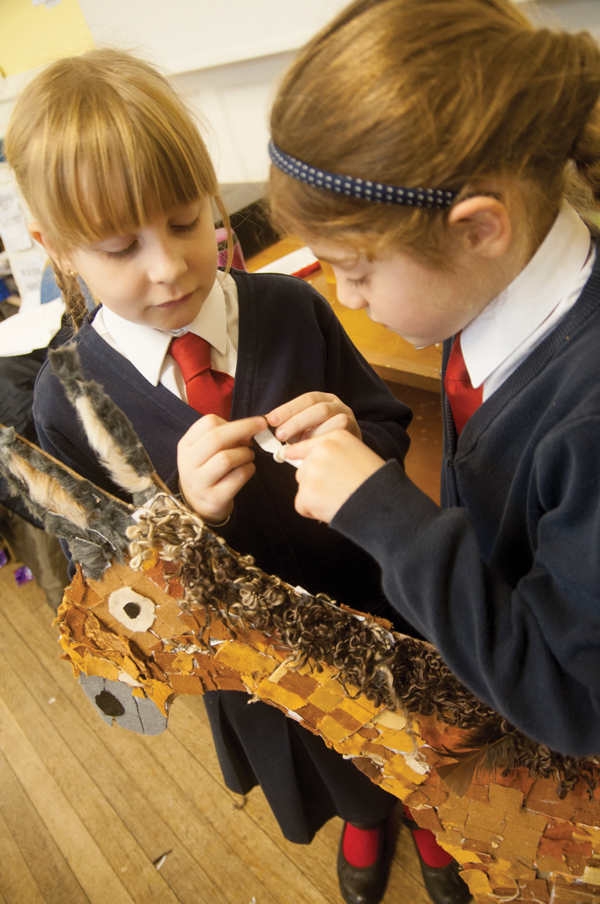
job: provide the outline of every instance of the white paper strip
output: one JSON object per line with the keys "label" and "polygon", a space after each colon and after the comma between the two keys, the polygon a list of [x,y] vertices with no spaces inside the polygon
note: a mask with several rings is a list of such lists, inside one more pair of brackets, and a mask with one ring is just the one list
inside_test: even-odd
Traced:
{"label": "white paper strip", "polygon": [[263,450],[273,455],[273,458],[279,463],[287,463],[297,468],[302,464],[302,460],[287,459],[283,457],[283,451],[286,444],[282,444],[272,433],[268,428],[255,435],[254,439]]}
{"label": "white paper strip", "polygon": [[260,273],[278,273],[291,275],[315,263],[317,258],[307,245],[278,259],[256,271]]}
{"label": "white paper strip", "polygon": [[7,357],[28,354],[35,349],[47,347],[60,328],[62,315],[65,309],[62,298],[26,311],[21,311],[4,321],[0,323],[0,357]]}

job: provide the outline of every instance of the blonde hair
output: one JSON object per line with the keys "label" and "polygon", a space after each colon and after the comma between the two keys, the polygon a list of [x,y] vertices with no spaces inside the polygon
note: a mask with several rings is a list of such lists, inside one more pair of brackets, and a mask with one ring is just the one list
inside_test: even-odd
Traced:
{"label": "blonde hair", "polygon": [[[219,191],[215,171],[192,114],[164,77],[146,62],[118,49],[102,49],[52,63],[33,80],[18,97],[5,138],[5,153],[27,205],[56,250],[58,258],[76,247],[140,228],[154,213],[166,213],[206,196],[213,197],[231,236],[228,218]],[[81,323],[87,310],[75,274],[64,272],[53,262],[58,283],[76,325]]]}
{"label": "blonde hair", "polygon": [[[397,186],[456,189],[459,199],[476,192],[490,179],[528,186],[529,215],[533,221],[559,209],[571,160],[596,199],[600,199],[600,50],[589,33],[569,34],[535,27],[510,0],[356,0],[303,50],[286,76],[272,110],[271,135],[278,148],[315,167]],[[322,238],[371,252],[382,247],[399,246],[440,264],[441,241],[449,212],[354,200],[297,182],[272,166],[269,195],[273,220],[282,231],[299,233],[308,239]]]}

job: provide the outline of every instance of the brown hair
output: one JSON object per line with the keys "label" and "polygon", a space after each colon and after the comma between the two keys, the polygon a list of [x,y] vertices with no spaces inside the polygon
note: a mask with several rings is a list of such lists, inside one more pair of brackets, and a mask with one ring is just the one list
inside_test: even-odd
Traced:
{"label": "brown hair", "polygon": [[[442,188],[460,191],[459,198],[478,192],[489,178],[528,186],[531,220],[559,211],[569,160],[573,161],[595,197],[600,200],[600,50],[589,33],[569,34],[535,27],[510,0],[356,0],[306,47],[288,72],[272,109],[271,128],[274,143],[282,150],[315,167],[375,181],[410,187]],[[438,262],[447,211],[409,208],[346,198],[296,181],[272,166],[270,200],[273,219],[282,231],[297,232],[308,240],[320,237],[366,251],[396,245]]]}
{"label": "brown hair", "polygon": [[[58,257],[79,246],[140,228],[156,211],[164,213],[207,196],[213,196],[230,234],[229,221],[220,195],[214,169],[193,116],[165,78],[149,64],[123,51],[106,48],[58,61],[47,67],[23,90],[15,105],[5,140],[6,155],[29,209],[55,247]],[[87,310],[76,277],[53,263],[57,280],[76,325],[81,324]]]}

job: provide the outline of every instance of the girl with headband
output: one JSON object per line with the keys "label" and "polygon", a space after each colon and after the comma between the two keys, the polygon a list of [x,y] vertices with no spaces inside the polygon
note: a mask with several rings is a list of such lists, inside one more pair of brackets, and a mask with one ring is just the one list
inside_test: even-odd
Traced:
{"label": "girl with headband", "polygon": [[[227,222],[212,163],[193,117],[163,76],[143,61],[117,50],[106,49],[53,63],[30,82],[17,101],[6,137],[6,154],[34,219],[31,234],[47,248],[77,330],[75,339],[85,378],[96,380],[128,416],[160,475],[173,491],[182,490],[188,503],[236,550],[254,556],[257,566],[313,593],[324,592],[359,609],[384,613],[379,570],[372,558],[326,526],[308,522],[294,511],[295,471],[252,444],[254,435],[267,429],[263,413],[286,404],[308,435],[340,427],[354,432],[378,454],[401,461],[408,446],[409,409],[399,403],[352,346],[328,304],[303,281],[285,276],[218,271],[212,202]],[[383,894],[387,877],[383,824],[397,801],[321,741],[277,709],[260,702],[249,706],[245,693],[210,692],[204,697],[225,783],[241,795],[260,784],[286,838],[307,844],[327,819],[338,814],[344,821],[348,867],[339,873],[344,895]],[[44,365],[35,388],[34,417],[41,446],[82,475],[116,495],[123,494],[103,473],[55,375]],[[79,280],[83,280],[98,305],[88,314]]]}
{"label": "girl with headband", "polygon": [[[387,461],[348,433],[333,432],[291,445],[284,454],[304,461],[298,471],[297,511],[328,524],[372,554],[382,568],[384,589],[394,608],[435,645],[463,684],[530,738],[566,755],[600,754],[600,265],[595,233],[566,197],[600,199],[600,51],[591,36],[536,28],[511,0],[358,0],[341,13],[299,56],[280,89],[271,117],[271,208],[277,225],[302,237],[336,272],[339,301],[379,321],[417,347],[443,342],[444,453],[441,508],[414,486],[397,462]],[[281,439],[289,431],[280,411],[268,417]]]}

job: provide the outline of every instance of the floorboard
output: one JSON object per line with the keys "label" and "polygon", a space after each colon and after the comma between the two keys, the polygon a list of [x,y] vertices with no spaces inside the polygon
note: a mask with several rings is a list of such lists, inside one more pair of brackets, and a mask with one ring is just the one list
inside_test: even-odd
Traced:
{"label": "floorboard", "polygon": [[65,904],[85,904],[89,901],[57,845],[4,756],[0,754],[0,814],[41,893],[43,901],[59,900]]}

